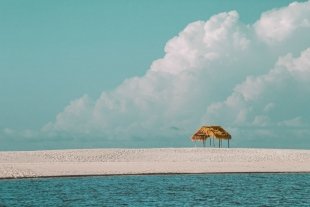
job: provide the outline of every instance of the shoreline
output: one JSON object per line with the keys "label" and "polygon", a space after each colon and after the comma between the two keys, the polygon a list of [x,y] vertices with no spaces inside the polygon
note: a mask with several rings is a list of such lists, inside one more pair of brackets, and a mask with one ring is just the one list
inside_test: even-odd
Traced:
{"label": "shoreline", "polygon": [[194,174],[235,174],[242,173],[246,174],[265,173],[310,173],[310,150],[275,149],[235,148],[152,148],[134,149],[115,148],[111,149],[89,149],[67,150],[14,151],[10,151],[0,152],[0,179],[44,178],[78,177],[101,176],[163,175]]}
{"label": "shoreline", "polygon": [[118,177],[127,176],[167,176],[182,175],[186,176],[187,175],[217,175],[230,174],[228,175],[237,174],[245,174],[249,175],[258,174],[310,174],[310,171],[306,171],[302,172],[298,171],[295,172],[293,171],[289,172],[216,172],[196,173],[152,173],[132,174],[93,174],[79,175],[68,175],[48,176],[27,177],[0,177],[0,181],[5,180],[15,180],[36,179],[49,179],[60,178],[58,179],[65,178],[77,178],[98,177],[113,177],[120,176]]}

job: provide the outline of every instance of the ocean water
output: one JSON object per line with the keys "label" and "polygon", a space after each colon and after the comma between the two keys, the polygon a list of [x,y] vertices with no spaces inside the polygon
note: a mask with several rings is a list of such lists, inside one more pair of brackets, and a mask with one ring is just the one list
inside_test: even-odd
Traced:
{"label": "ocean water", "polygon": [[0,206],[100,206],[282,206],[287,206],[291,207],[300,206],[310,206],[310,174],[203,174],[201,175],[167,175],[117,176],[84,177],[62,178],[27,179],[7,180],[0,180]]}

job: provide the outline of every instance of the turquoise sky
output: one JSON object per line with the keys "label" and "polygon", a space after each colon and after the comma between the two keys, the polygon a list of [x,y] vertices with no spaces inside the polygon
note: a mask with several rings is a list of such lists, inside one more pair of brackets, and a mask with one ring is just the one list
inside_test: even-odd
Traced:
{"label": "turquoise sky", "polygon": [[17,0],[1,0],[0,5],[0,95],[0,129],[8,128],[17,130],[30,129],[39,129],[51,120],[73,100],[87,93],[92,99],[97,99],[103,91],[112,91],[126,79],[135,76],[143,76],[153,61],[164,56],[164,47],[167,41],[184,29],[189,23],[199,20],[207,20],[212,16],[221,12],[235,10],[239,12],[241,23],[252,24],[258,20],[262,12],[276,8],[287,6],[292,0],[262,0],[258,1],[230,0],[197,0],[193,1],[175,0],[144,1],[140,0],[117,0],[93,1],[69,0],[63,1],[31,0],[27,1]]}
{"label": "turquoise sky", "polygon": [[0,93],[2,97],[0,101],[0,128],[8,127],[13,128],[38,128],[50,120],[72,100],[84,94],[96,97],[104,90],[111,90],[127,78],[137,75],[143,75],[150,65],[152,61],[162,56],[165,43],[185,27],[188,23],[198,20],[206,20],[211,16],[223,11],[238,10],[241,20],[246,23],[252,23],[259,18],[261,12],[274,8],[287,5],[290,1],[271,1],[267,0],[257,1],[207,1],[203,0],[187,1],[144,1],[140,0],[122,1],[117,0],[105,1],[18,1],[0,1],[0,24],[1,28],[0,39]]}

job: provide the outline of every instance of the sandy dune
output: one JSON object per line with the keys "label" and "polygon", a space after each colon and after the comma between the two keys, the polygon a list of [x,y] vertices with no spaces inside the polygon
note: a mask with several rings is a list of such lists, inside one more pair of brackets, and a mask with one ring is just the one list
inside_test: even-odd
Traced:
{"label": "sandy dune", "polygon": [[37,177],[62,176],[93,175],[135,174],[170,173],[206,173],[239,172],[310,172],[310,150],[291,150],[269,149],[239,149],[235,148],[227,149],[205,148],[155,148],[153,149],[96,149],[74,150],[23,151],[13,152],[0,152],[0,178],[14,178]]}

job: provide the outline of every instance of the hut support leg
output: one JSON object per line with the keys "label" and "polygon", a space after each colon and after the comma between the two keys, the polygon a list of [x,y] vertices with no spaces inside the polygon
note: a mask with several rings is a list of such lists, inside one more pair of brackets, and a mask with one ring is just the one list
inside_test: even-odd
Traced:
{"label": "hut support leg", "polygon": [[210,148],[211,146],[211,137],[210,139]]}
{"label": "hut support leg", "polygon": [[229,138],[228,140],[228,149],[229,147]]}
{"label": "hut support leg", "polygon": [[220,138],[219,140],[219,149],[220,147]]}
{"label": "hut support leg", "polygon": [[205,140],[203,140],[203,147],[205,147]]}

